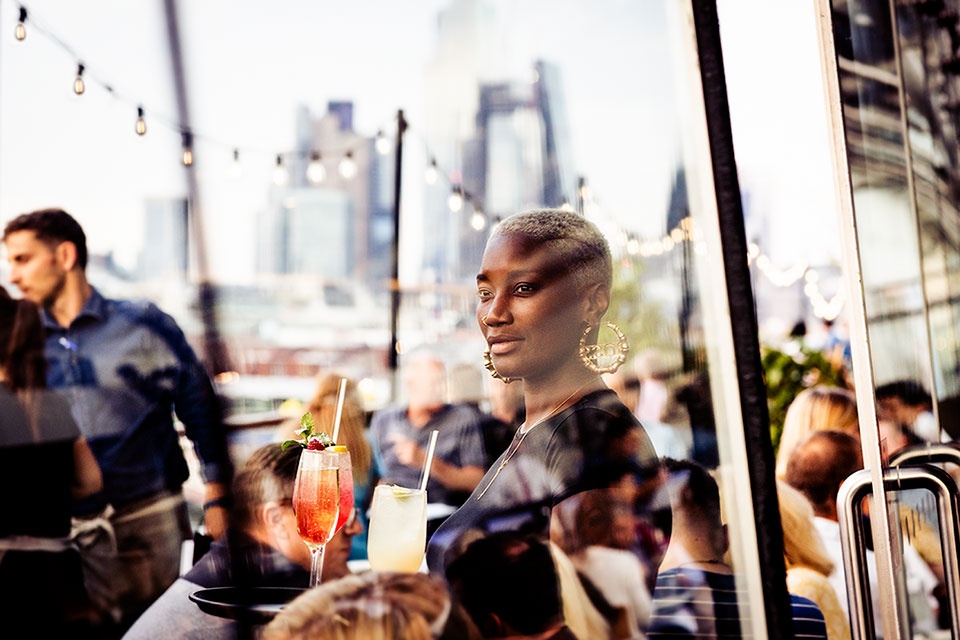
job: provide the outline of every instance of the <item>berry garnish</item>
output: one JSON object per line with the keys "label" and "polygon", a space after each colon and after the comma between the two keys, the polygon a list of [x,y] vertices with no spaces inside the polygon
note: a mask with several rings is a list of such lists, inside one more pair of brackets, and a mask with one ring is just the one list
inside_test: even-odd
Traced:
{"label": "berry garnish", "polygon": [[281,450],[285,450],[288,446],[297,445],[312,450],[317,450],[321,451],[330,446],[334,445],[332,439],[323,431],[314,432],[315,425],[311,414],[309,412],[302,415],[300,423],[302,427],[295,432],[302,440],[287,440],[281,444]]}

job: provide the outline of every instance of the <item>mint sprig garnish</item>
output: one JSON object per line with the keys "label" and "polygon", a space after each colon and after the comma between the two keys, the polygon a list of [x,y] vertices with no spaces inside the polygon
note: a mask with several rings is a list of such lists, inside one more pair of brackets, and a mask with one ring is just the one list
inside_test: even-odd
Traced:
{"label": "mint sprig garnish", "polygon": [[306,448],[311,440],[318,439],[326,447],[335,445],[333,441],[324,431],[314,432],[315,424],[311,413],[307,412],[301,417],[300,422],[301,427],[295,433],[303,439],[293,439],[285,440],[281,445],[281,451],[285,450],[288,446],[297,445]]}

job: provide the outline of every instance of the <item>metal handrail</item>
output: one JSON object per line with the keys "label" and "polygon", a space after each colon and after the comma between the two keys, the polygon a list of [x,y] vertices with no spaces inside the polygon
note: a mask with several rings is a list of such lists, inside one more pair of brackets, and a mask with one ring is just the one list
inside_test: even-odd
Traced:
{"label": "metal handrail", "polygon": [[[848,477],[840,487],[837,502],[841,543],[851,626],[851,637],[855,640],[866,640],[876,637],[871,607],[862,507],[863,499],[871,494],[871,473],[862,469]],[[883,476],[885,491],[920,489],[931,491],[936,497],[940,525],[939,529],[943,554],[944,579],[953,630],[960,630],[960,570],[957,553],[960,546],[960,491],[951,476],[939,468],[911,462],[911,466],[902,466],[885,470]]]}
{"label": "metal handrail", "polygon": [[960,444],[950,443],[925,443],[904,448],[890,458],[890,467],[921,463],[929,464],[949,462],[960,464]]}

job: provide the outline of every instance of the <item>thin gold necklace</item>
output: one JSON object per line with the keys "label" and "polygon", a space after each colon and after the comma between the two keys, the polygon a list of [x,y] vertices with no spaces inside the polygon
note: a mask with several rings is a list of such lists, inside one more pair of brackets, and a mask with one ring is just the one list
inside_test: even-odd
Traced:
{"label": "thin gold necklace", "polygon": [[[515,440],[517,445],[510,451],[509,449],[503,460],[499,464],[492,478],[486,486],[477,497],[478,502],[482,498],[493,483],[497,478],[499,474],[517,452],[528,434],[537,426],[555,415],[563,409],[568,401],[572,398],[592,381],[592,379],[582,384],[569,395],[548,414],[523,431],[524,423],[518,429],[511,443],[511,446]],[[520,434],[519,440],[517,440],[516,434]]]}

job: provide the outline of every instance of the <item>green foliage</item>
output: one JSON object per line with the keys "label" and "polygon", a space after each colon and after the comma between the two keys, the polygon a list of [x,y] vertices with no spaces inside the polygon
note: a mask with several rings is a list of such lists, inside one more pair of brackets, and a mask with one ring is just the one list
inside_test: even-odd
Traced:
{"label": "green foliage", "polygon": [[324,432],[314,432],[315,424],[311,413],[307,412],[301,418],[300,422],[301,428],[296,431],[296,434],[302,437],[302,441],[293,439],[284,441],[281,446],[282,451],[290,446],[299,445],[306,448],[311,439],[319,439],[325,447],[334,445],[333,440]]}
{"label": "green foliage", "polygon": [[631,357],[649,348],[656,348],[664,354],[675,353],[680,342],[676,317],[667,318],[661,305],[643,297],[642,293],[641,278],[643,271],[642,263],[632,259],[614,260],[613,277],[610,305],[604,319],[618,325],[629,340]]}
{"label": "green foliage", "polygon": [[818,384],[848,388],[847,381],[842,368],[836,366],[822,353],[800,345],[795,354],[791,355],[786,352],[766,347],[762,348],[762,357],[761,362],[765,377],[770,421],[771,438],[775,451],[778,449],[788,406],[801,391]]}

